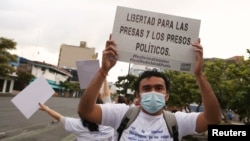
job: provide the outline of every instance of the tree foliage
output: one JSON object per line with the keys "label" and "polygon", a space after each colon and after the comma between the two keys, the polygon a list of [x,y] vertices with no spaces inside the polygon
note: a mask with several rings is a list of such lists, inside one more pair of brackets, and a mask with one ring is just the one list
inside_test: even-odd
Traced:
{"label": "tree foliage", "polygon": [[228,90],[227,78],[226,73],[227,66],[226,62],[220,59],[213,59],[205,62],[204,66],[204,70],[206,77],[214,91],[214,92],[216,95],[222,109],[225,109],[227,104]]}
{"label": "tree foliage", "polygon": [[[215,59],[217,58],[209,59],[204,60],[204,72],[219,102],[224,116],[227,110],[232,110],[240,116],[240,120],[244,120],[245,122],[250,123],[250,62],[250,56],[247,61],[243,57],[240,59],[233,60]],[[200,95],[200,91],[195,78],[193,74],[179,72],[175,71],[167,70],[163,72],[169,79],[171,84],[170,87],[170,97],[167,103],[167,106],[187,107],[190,104],[194,102],[200,105],[202,104],[201,96]],[[116,83],[116,86],[119,88],[118,93],[126,94],[126,90],[129,88],[133,90],[134,89],[133,85],[137,77],[121,76]],[[248,48],[247,51],[250,55],[250,51]]]}
{"label": "tree foliage", "polygon": [[0,76],[3,77],[8,77],[8,75],[13,74],[11,73],[15,72],[15,68],[9,64],[11,63],[9,62],[17,62],[17,56],[15,55],[11,55],[13,54],[9,53],[9,50],[13,50],[16,49],[16,42],[13,41],[13,40],[1,37],[0,38]]}
{"label": "tree foliage", "polygon": [[79,82],[73,82],[75,83],[68,81],[63,81],[65,82],[61,81],[58,83],[60,83],[60,87],[61,85],[65,90],[69,90],[70,92],[77,91],[81,91]]}
{"label": "tree foliage", "polygon": [[117,93],[118,95],[121,94],[126,95],[124,96],[128,98],[130,97],[135,98],[135,94],[131,94],[133,95],[127,93],[127,92],[129,88],[132,92],[134,89],[134,84],[137,77],[134,75],[129,74],[125,76],[120,76],[119,75],[118,80],[119,81],[115,82],[115,86],[119,89],[117,89]]}
{"label": "tree foliage", "polygon": [[[235,93],[234,97],[232,99],[228,99],[228,107],[240,115],[240,120],[244,120],[245,121],[243,122],[250,123],[250,83],[250,58],[248,58],[248,60],[238,63],[236,67],[232,68],[232,71],[235,75],[234,79],[233,77],[232,79],[235,91],[234,89],[233,93]],[[248,52],[250,55],[249,49]]]}
{"label": "tree foliage", "polygon": [[168,70],[170,71],[165,71],[165,75],[169,78],[170,82],[170,95],[169,99],[167,103],[168,106],[176,106],[182,108],[188,109],[189,104],[194,103],[194,102],[200,104],[201,104],[201,99],[199,95],[198,86],[196,83],[196,82],[195,78],[193,74],[181,72],[174,71]]}
{"label": "tree foliage", "polygon": [[19,85],[18,90],[20,90],[20,91],[24,89],[28,84],[29,86],[29,84],[32,80],[33,78],[34,80],[35,76],[28,72],[22,71],[18,71],[17,73],[17,77],[16,84]]}

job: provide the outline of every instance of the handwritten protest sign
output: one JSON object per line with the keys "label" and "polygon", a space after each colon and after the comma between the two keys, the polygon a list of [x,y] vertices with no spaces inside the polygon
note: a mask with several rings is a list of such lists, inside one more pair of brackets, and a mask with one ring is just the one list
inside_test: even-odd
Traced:
{"label": "handwritten protest sign", "polygon": [[193,73],[194,69],[195,59],[195,53],[191,43],[197,40],[199,36],[200,20],[194,19],[153,12],[141,10],[118,6],[117,8],[112,34],[112,38],[116,43],[119,56],[118,60],[120,61],[127,62],[160,68]]}

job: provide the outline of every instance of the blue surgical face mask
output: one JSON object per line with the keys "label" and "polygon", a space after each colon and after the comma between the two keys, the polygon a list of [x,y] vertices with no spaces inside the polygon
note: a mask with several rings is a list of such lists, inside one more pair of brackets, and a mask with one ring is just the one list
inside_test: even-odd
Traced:
{"label": "blue surgical face mask", "polygon": [[165,95],[157,92],[151,91],[152,92],[148,92],[141,94],[141,105],[145,111],[146,110],[148,113],[152,113],[151,114],[155,113],[165,106]]}

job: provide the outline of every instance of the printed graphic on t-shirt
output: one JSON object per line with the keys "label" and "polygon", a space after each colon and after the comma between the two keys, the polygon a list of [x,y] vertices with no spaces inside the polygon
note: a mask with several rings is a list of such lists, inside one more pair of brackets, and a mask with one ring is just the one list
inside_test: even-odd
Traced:
{"label": "printed graphic on t-shirt", "polygon": [[166,130],[160,129],[150,129],[152,130],[139,129],[134,126],[132,126],[126,131],[127,133],[127,135],[123,136],[126,138],[122,138],[125,140],[136,141],[134,140],[147,141],[155,140],[160,141],[172,141],[172,139],[168,133],[167,134]]}

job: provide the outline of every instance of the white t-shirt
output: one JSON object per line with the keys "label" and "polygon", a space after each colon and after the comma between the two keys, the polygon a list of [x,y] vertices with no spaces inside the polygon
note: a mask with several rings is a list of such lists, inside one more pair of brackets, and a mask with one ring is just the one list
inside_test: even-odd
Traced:
{"label": "white t-shirt", "polygon": [[108,103],[112,103],[110,96],[106,96],[102,98],[104,104]]}
{"label": "white t-shirt", "polygon": [[114,130],[112,127],[108,126],[104,126],[100,125],[99,127],[99,131],[94,131],[90,132],[86,126],[85,128],[82,124],[81,119],[77,118],[73,118],[67,117],[62,116],[60,120],[60,121],[64,126],[65,130],[67,131],[75,134],[77,138],[77,141],[114,141]]}
{"label": "white t-shirt", "polygon": [[[158,116],[151,116],[141,111],[140,112],[135,120],[127,129],[123,131],[120,141],[136,140],[145,141],[153,140],[154,141],[173,141],[173,140],[170,136],[166,123],[162,114]],[[102,106],[101,104],[102,112],[102,125],[111,126],[116,130],[119,126],[122,119],[126,112],[129,108],[129,106],[124,104],[103,104]],[[198,134],[195,130],[196,124],[196,120],[198,116],[199,113],[192,113],[176,112],[175,114],[178,126],[179,140],[181,140],[183,136],[191,134]],[[116,131],[115,133],[114,137],[116,141],[117,141],[118,135]]]}

